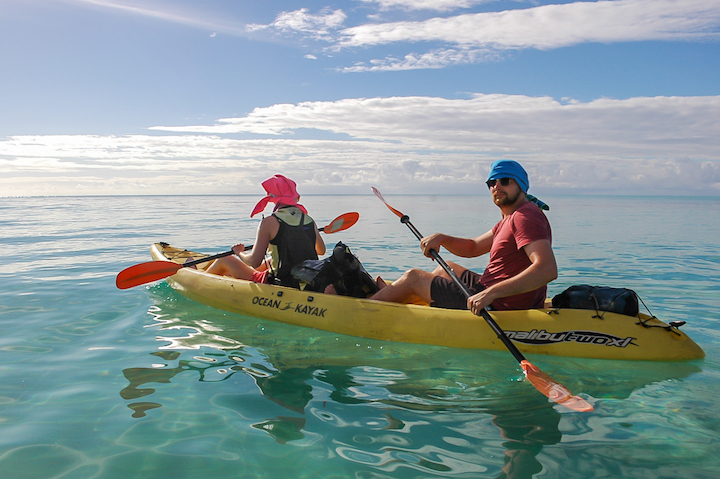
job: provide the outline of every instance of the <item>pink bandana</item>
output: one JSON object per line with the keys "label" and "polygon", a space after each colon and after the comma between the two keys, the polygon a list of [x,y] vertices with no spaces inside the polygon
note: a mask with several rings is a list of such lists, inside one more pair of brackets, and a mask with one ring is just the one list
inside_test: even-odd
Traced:
{"label": "pink bandana", "polygon": [[282,175],[275,175],[265,181],[261,184],[268,194],[266,197],[259,201],[251,213],[251,217],[264,210],[268,202],[276,203],[275,211],[281,206],[296,206],[307,215],[307,211],[303,206],[298,203],[299,195],[296,190],[296,183]]}

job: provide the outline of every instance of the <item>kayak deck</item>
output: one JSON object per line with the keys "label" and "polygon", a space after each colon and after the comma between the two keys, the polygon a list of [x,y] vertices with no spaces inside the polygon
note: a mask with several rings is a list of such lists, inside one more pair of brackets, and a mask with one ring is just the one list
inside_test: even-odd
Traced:
{"label": "kayak deck", "polygon": [[[183,268],[166,280],[171,286],[190,299],[212,307],[253,317],[348,335],[381,340],[474,349],[504,350],[505,346],[482,318],[467,311],[432,308],[426,305],[390,303],[311,292],[218,276],[204,272],[207,267],[204,263],[190,268]],[[646,315],[632,317],[608,312],[598,319],[595,311],[566,309],[535,309],[529,310],[491,312],[492,317],[523,354],[538,354],[605,359],[674,361],[704,358],[704,352],[694,341],[678,328]],[[173,247],[164,243],[156,243],[150,248],[153,259],[181,263],[202,258],[207,255]]]}

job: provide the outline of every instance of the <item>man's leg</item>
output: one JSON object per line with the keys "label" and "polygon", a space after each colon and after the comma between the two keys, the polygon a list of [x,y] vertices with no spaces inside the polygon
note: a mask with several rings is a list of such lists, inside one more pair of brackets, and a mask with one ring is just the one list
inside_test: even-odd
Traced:
{"label": "man's leg", "polygon": [[429,304],[431,300],[430,295],[430,287],[434,274],[418,269],[412,269],[407,271],[397,280],[386,286],[369,298],[380,301],[403,303],[408,301],[414,295],[419,297]]}
{"label": "man's leg", "polygon": [[[452,271],[453,270],[458,277],[461,277],[463,273],[468,269],[456,263],[452,262],[446,262]],[[433,276],[439,276],[444,277],[448,279],[451,279],[443,267],[438,265],[432,273]]]}
{"label": "man's leg", "polygon": [[[383,287],[380,291],[369,298],[374,300],[391,302],[406,303],[414,296],[418,297],[428,304],[432,304],[431,291],[431,286],[433,278],[437,276],[441,276],[450,279],[448,275],[441,266],[437,266],[435,270],[431,273],[417,269],[412,269],[407,271],[396,281]],[[460,277],[466,269],[464,267],[452,262],[447,262],[451,269]]]}

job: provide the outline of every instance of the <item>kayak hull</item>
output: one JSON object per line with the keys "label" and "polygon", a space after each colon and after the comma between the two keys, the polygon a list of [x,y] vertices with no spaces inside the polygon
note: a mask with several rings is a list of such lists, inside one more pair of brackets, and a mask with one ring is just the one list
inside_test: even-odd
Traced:
{"label": "kayak hull", "polygon": [[[248,316],[347,335],[380,340],[486,350],[503,350],[507,349],[484,320],[467,311],[432,308],[426,305],[390,303],[332,295],[262,284],[209,274],[201,270],[205,265],[197,265],[201,269],[183,268],[166,280],[172,287],[191,300],[216,308]],[[491,312],[493,318],[523,354],[537,354],[604,359],[668,361],[697,359],[705,357],[703,350],[683,332],[657,319],[642,315],[638,318],[606,312],[601,320],[594,311],[565,309],[534,309],[530,310]],[[207,256],[176,248],[163,243],[156,243],[151,248],[152,259],[182,263]]]}

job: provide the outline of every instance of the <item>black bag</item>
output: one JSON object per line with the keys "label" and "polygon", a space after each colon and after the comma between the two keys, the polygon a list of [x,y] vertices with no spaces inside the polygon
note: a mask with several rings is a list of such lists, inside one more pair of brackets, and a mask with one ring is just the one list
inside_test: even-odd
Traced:
{"label": "black bag", "polygon": [[600,286],[581,285],[577,285],[569,288],[552,298],[552,304],[554,308],[562,308],[595,310],[600,318],[604,312],[612,312],[632,316],[639,316],[639,306],[637,294],[632,290],[624,288],[616,288]]}
{"label": "black bag", "polygon": [[293,268],[291,272],[294,278],[307,286],[303,289],[322,293],[328,285],[332,284],[339,295],[363,298],[370,296],[379,290],[378,286],[369,274],[365,270],[360,262],[342,242],[338,242],[334,248],[331,256],[321,260],[307,260]]}

